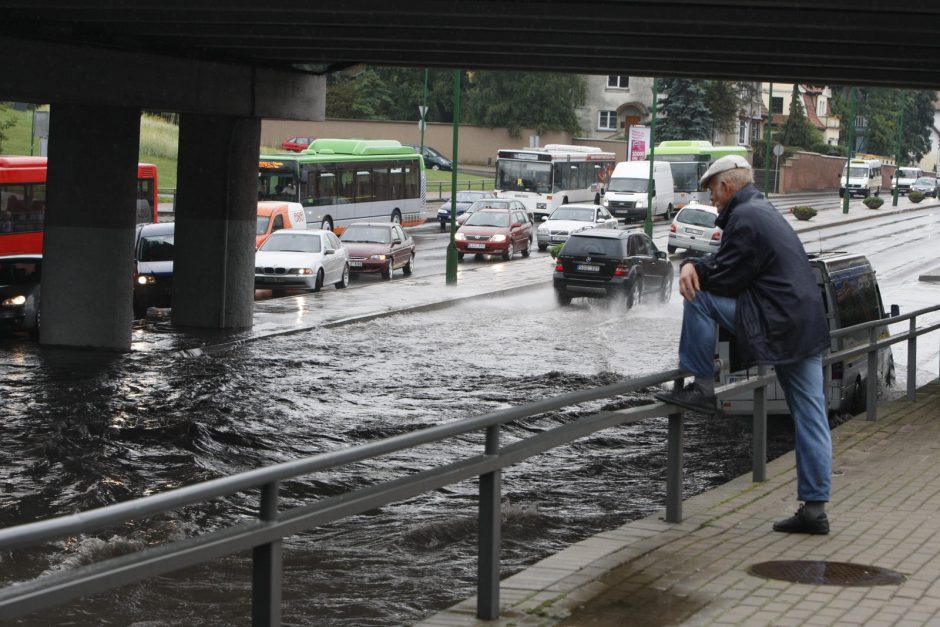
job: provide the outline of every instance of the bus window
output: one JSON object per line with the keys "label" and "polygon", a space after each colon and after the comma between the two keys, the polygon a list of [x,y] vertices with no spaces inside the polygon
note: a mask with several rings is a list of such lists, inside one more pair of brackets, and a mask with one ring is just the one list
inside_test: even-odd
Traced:
{"label": "bus window", "polygon": [[374,199],[377,201],[384,201],[390,199],[389,168],[386,166],[377,166],[372,170],[373,178],[373,185]]}
{"label": "bus window", "polygon": [[356,202],[368,202],[373,200],[372,183],[372,179],[370,171],[364,170],[356,171],[356,191],[355,198]]}

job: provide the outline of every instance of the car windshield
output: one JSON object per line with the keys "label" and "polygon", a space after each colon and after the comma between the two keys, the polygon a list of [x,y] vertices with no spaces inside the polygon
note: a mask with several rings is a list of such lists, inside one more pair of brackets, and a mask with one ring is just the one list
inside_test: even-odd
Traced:
{"label": "car windshield", "polygon": [[340,239],[344,242],[349,243],[375,243],[388,244],[391,240],[389,228],[380,227],[358,226],[354,225],[347,228],[342,235]]}
{"label": "car windshield", "polygon": [[585,236],[571,236],[564,245],[562,252],[567,255],[577,255],[619,257],[622,255],[622,245],[620,239],[605,238]]}
{"label": "car windshield", "polygon": [[525,161],[501,159],[497,161],[497,171],[496,176],[498,189],[506,191],[524,191],[545,194],[552,192],[552,163],[539,161]]}
{"label": "car windshield", "polygon": [[695,208],[685,207],[676,218],[677,221],[697,226],[711,228],[715,226],[717,215],[708,211]]}
{"label": "car windshield", "polygon": [[852,167],[850,170],[850,178],[868,177],[868,169],[859,167]]}
{"label": "car windshield", "polygon": [[611,178],[607,191],[617,192],[636,193],[646,193],[648,188],[648,179],[644,178]]}
{"label": "car windshield", "polygon": [[594,221],[595,210],[586,208],[582,208],[566,207],[562,206],[555,210],[550,216],[549,220],[565,220],[590,222]]}
{"label": "car windshield", "polygon": [[483,199],[475,202],[467,209],[467,213],[472,213],[481,209],[490,208],[509,209],[509,201],[503,201],[496,199]]}
{"label": "car windshield", "polygon": [[936,180],[926,177],[922,177],[915,180],[915,185],[932,186],[936,185]]}
{"label": "car windshield", "polygon": [[457,192],[456,198],[457,202],[465,202],[470,203],[486,197],[486,192],[468,191],[462,192]]}
{"label": "car windshield", "polygon": [[140,248],[138,252],[138,261],[145,262],[173,261],[174,237],[173,233],[142,238],[140,244]]}
{"label": "car windshield", "polygon": [[465,223],[466,225],[486,227],[509,227],[509,214],[502,212],[477,212],[470,216]]}
{"label": "car windshield", "polygon": [[301,235],[282,232],[278,232],[267,239],[258,250],[273,252],[294,252],[317,253],[321,251],[321,238],[317,235]]}
{"label": "car windshield", "polygon": [[256,235],[261,235],[267,232],[267,228],[270,221],[270,216],[258,216],[257,218]]}
{"label": "car windshield", "polygon": [[0,261],[0,284],[5,285],[25,285],[37,283],[40,279],[41,269],[41,262],[33,260],[24,260],[18,261],[10,260]]}

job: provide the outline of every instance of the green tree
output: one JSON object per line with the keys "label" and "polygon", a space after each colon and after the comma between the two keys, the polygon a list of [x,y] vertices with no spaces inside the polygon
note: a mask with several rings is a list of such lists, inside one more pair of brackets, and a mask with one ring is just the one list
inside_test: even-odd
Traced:
{"label": "green tree", "polygon": [[725,133],[737,132],[741,113],[750,109],[757,92],[757,84],[749,81],[726,81],[715,80],[705,82],[705,103],[710,112],[714,131]]}
{"label": "green tree", "polygon": [[326,116],[336,118],[365,119],[387,119],[386,113],[391,105],[391,96],[385,84],[372,68],[353,67],[327,76]]}
{"label": "green tree", "polygon": [[586,86],[583,76],[568,74],[482,71],[473,73],[467,90],[463,118],[466,123],[494,127],[505,126],[512,137],[519,137],[522,128],[532,128],[538,133],[555,130],[576,133],[580,131],[576,109],[584,104],[586,96]]}
{"label": "green tree", "polygon": [[[424,76],[426,70],[419,68],[403,68],[381,67],[374,70],[388,91],[390,102],[384,111],[385,119],[392,120],[415,121],[419,119],[419,106],[423,104]],[[451,122],[453,118],[453,70],[441,70],[433,69],[428,71],[427,122]],[[465,91],[469,83],[465,73],[461,73],[462,90]]]}
{"label": "green tree", "polygon": [[823,142],[822,134],[812,124],[807,117],[804,110],[798,84],[794,83],[791,95],[790,107],[787,118],[779,134],[780,140],[785,146],[798,147],[808,149]]}
{"label": "green tree", "polygon": [[[898,115],[903,103],[904,110],[901,141],[900,164],[905,165],[919,162],[930,150],[936,93],[930,90],[901,90],[871,87],[858,89],[856,115],[866,122],[856,143],[856,150],[887,156],[896,155],[898,137],[897,133]],[[850,87],[841,86],[833,88],[833,110],[843,121],[847,119],[849,112]],[[848,125],[843,122],[839,141],[844,144],[847,140]]]}
{"label": "green tree", "polygon": [[705,81],[679,78],[668,78],[660,81],[662,98],[660,108],[663,118],[657,129],[657,140],[710,140],[714,126],[714,118],[706,102],[707,90]]}
{"label": "green tree", "polygon": [[3,154],[3,144],[9,137],[6,131],[16,125],[16,118],[12,116],[7,118],[2,115],[8,112],[8,107],[6,104],[0,103],[0,154]]}

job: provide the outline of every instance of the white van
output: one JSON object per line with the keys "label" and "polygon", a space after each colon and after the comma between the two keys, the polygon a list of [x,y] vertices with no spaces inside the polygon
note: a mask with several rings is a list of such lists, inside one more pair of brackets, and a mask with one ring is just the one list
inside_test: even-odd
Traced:
{"label": "white van", "polygon": [[[650,161],[619,162],[614,169],[603,197],[602,203],[613,216],[626,223],[645,220],[647,212],[648,186],[650,171]],[[654,161],[652,216],[663,216],[667,221],[672,219],[674,204],[674,185],[670,163],[662,161]]]}
{"label": "white van", "polygon": [[920,177],[924,175],[921,169],[917,167],[898,167],[895,174],[894,186],[898,188],[899,194],[907,194],[910,190],[912,184]]}
{"label": "white van", "polygon": [[[885,313],[874,270],[865,255],[841,253],[810,254],[810,262],[818,285],[822,293],[830,331],[899,315],[899,309],[895,304],[889,313]],[[866,388],[869,383],[867,356],[863,354],[850,360],[832,364],[826,383],[827,404],[830,411],[843,411],[855,414],[863,412],[866,408],[867,395]],[[736,358],[733,335],[721,328],[716,352],[720,363],[717,383],[723,385],[748,379],[757,375],[758,367],[743,370]],[[895,371],[891,347],[880,350],[875,383],[889,385],[894,383]],[[753,414],[753,392],[747,392],[738,397],[721,400],[721,410],[729,414]],[[789,414],[783,391],[776,382],[766,388],[767,414]],[[836,352],[867,344],[869,340],[869,330],[863,330],[832,339],[831,351]],[[888,328],[879,326],[880,340],[888,336]]]}
{"label": "white van", "polygon": [[846,168],[843,169],[840,179],[840,197],[843,197],[847,189],[850,196],[861,195],[867,198],[872,194],[879,196],[881,189],[882,173],[880,160],[870,160],[852,159],[848,166],[848,181],[846,175]]}

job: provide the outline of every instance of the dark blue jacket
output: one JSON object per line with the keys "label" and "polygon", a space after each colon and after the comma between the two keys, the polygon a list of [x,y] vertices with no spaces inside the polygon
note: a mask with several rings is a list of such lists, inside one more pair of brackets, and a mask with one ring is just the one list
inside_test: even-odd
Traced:
{"label": "dark blue jacket", "polygon": [[716,223],[723,231],[719,251],[694,261],[703,290],[737,299],[734,331],[738,350],[744,365],[788,363],[825,352],[831,344],[822,296],[804,248],[795,231],[765,197],[752,185],[747,185],[735,194],[718,216]]}

